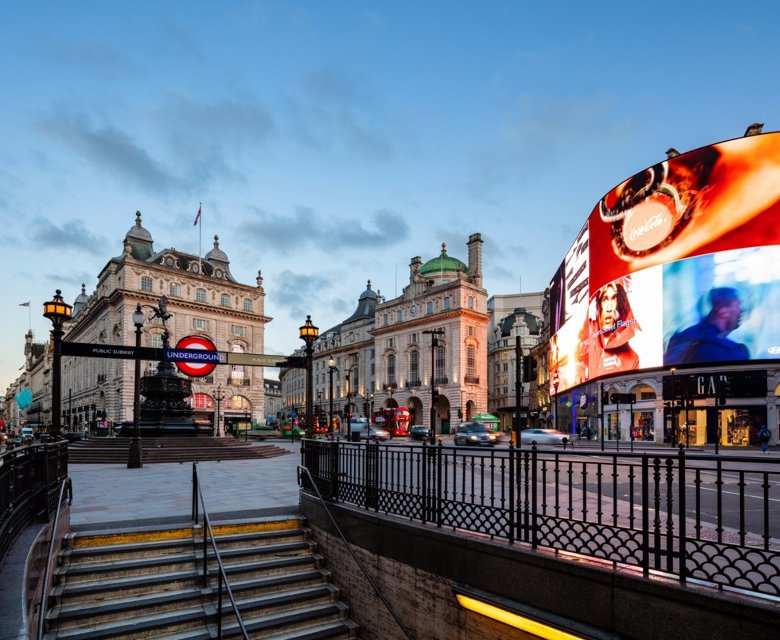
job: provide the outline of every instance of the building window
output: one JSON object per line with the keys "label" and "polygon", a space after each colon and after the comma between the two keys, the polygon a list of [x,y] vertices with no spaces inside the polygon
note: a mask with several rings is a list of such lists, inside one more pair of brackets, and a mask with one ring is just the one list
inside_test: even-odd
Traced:
{"label": "building window", "polygon": [[420,386],[419,371],[419,353],[416,349],[410,353],[410,368],[409,372],[410,384],[413,386]]}
{"label": "building window", "polygon": [[414,333],[410,335],[410,341],[412,344],[416,344],[418,341],[418,334],[416,333]]}
{"label": "building window", "polygon": [[473,309],[474,307],[474,300],[473,296],[468,296],[467,301],[467,306],[469,309]]}
{"label": "building window", "polygon": [[395,354],[389,354],[387,358],[387,384],[395,384]]}
{"label": "building window", "polygon": [[449,310],[450,308],[450,299],[449,297],[445,297],[443,301],[443,309],[445,310]]}
{"label": "building window", "polygon": [[163,348],[162,335],[160,334],[150,334],[148,337],[148,346],[152,348]]}
{"label": "building window", "polygon": [[245,337],[246,333],[246,328],[243,326],[236,325],[232,325],[232,333],[234,336]]}
{"label": "building window", "polygon": [[209,323],[206,319],[194,318],[193,321],[193,326],[196,330],[205,331],[209,331]]}
{"label": "building window", "polygon": [[395,347],[395,343],[394,338],[389,338],[388,337],[386,346],[391,349]]}
{"label": "building window", "polygon": [[153,282],[151,277],[146,276],[142,276],[141,281],[141,290],[151,292],[153,289]]}
{"label": "building window", "polygon": [[473,336],[474,334],[474,328],[473,326],[469,326],[468,329],[468,334],[469,336]]}
{"label": "building window", "polygon": [[467,346],[467,375],[472,376],[476,376],[476,350],[474,346]]}
{"label": "building window", "polygon": [[396,321],[398,322],[402,322],[403,320],[403,311],[401,310],[397,310],[396,315]]}
{"label": "building window", "polygon": [[196,301],[199,302],[206,302],[207,294],[206,295],[206,290],[201,288],[197,288],[199,289],[196,289]]}
{"label": "building window", "polygon": [[442,383],[445,378],[445,348],[442,344],[436,347],[436,356],[435,360],[436,372],[436,377],[437,383]]}
{"label": "building window", "polygon": [[253,307],[253,303],[252,299],[246,298],[245,298],[243,302],[243,310],[246,311],[252,311]]}
{"label": "building window", "polygon": [[389,314],[385,313],[384,316],[384,324],[387,325],[389,324]]}
{"label": "building window", "polygon": [[230,298],[229,294],[222,293],[220,298],[220,302],[221,306],[229,307],[230,305]]}
{"label": "building window", "polygon": [[181,285],[177,283],[171,283],[169,289],[169,295],[172,297],[181,297]]}
{"label": "building window", "polygon": [[433,314],[433,303],[432,301],[428,301],[426,307],[426,311],[428,315]]}

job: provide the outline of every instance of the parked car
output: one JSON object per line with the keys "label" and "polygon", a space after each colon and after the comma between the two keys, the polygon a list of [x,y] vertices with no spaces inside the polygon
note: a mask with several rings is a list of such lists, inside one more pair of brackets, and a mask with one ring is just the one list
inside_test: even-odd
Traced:
{"label": "parked car", "polygon": [[497,439],[497,435],[491,432],[490,427],[482,423],[476,422],[463,422],[458,425],[454,437],[454,445],[461,445],[491,446],[496,444]]}
{"label": "parked car", "polygon": [[520,435],[521,439],[521,444],[529,445],[534,441],[538,444],[562,444],[571,440],[570,435],[554,429],[532,428],[522,430]]}
{"label": "parked car", "polygon": [[430,427],[423,425],[413,425],[410,429],[410,434],[413,439],[418,440],[422,440],[429,439],[431,434]]}

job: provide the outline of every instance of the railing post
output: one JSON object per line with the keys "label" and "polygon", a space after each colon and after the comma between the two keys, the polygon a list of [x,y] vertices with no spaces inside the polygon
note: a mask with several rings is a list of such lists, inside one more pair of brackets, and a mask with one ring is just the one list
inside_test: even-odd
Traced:
{"label": "railing post", "polygon": [[686,548],[686,538],[687,534],[686,523],[686,482],[685,478],[686,470],[686,462],[685,451],[681,445],[679,449],[678,460],[678,503],[679,522],[678,526],[679,544],[679,571],[680,583],[685,584],[687,577]]}
{"label": "railing post", "polygon": [[535,549],[538,545],[537,507],[537,446],[535,442],[532,442],[531,461],[531,512],[530,523],[532,547]]}
{"label": "railing post", "polygon": [[428,520],[428,451],[429,445],[423,440],[422,447],[419,471],[421,478],[421,507],[422,505],[421,521],[424,525]]}
{"label": "railing post", "polygon": [[515,505],[515,457],[516,451],[512,441],[509,445],[509,533],[509,543],[513,544],[516,538],[516,530],[517,524],[516,520],[517,512]]}
{"label": "railing post", "polygon": [[328,443],[330,455],[330,467],[331,471],[330,486],[330,499],[334,501],[338,500],[339,496],[339,476],[340,458],[339,441],[333,441]]}
{"label": "railing post", "polygon": [[642,566],[644,578],[649,576],[650,554],[649,509],[650,511],[649,498],[649,456],[643,453],[642,462],[642,544],[643,551]]}
{"label": "railing post", "polygon": [[442,469],[443,449],[441,440],[439,440],[436,450],[436,490],[434,495],[436,500],[435,505],[435,510],[437,518],[437,526],[441,528],[442,522],[442,498],[441,493],[443,484],[441,476],[442,476]]}
{"label": "railing post", "polygon": [[192,508],[191,512],[192,516],[192,521],[195,525],[198,520],[198,514],[197,491],[197,474],[196,465],[197,463],[193,462],[192,471]]}

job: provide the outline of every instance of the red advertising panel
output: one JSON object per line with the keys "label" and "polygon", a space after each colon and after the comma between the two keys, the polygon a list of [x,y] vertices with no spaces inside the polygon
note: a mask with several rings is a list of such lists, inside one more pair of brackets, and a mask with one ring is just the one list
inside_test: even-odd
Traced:
{"label": "red advertising panel", "polygon": [[780,358],[780,324],[772,321],[780,312],[780,135],[776,132],[731,140],[698,149],[656,164],[626,180],[600,199],[550,285],[551,383],[558,381],[558,392],[597,378],[653,367]]}

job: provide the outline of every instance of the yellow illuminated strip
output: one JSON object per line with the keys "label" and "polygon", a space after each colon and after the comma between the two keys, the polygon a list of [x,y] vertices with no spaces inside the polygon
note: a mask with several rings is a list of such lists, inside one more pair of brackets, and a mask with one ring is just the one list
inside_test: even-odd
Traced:
{"label": "yellow illuminated strip", "polygon": [[455,594],[460,605],[464,608],[548,640],[583,640],[582,636],[578,636],[547,625],[536,620],[522,616],[491,604],[460,594]]}

